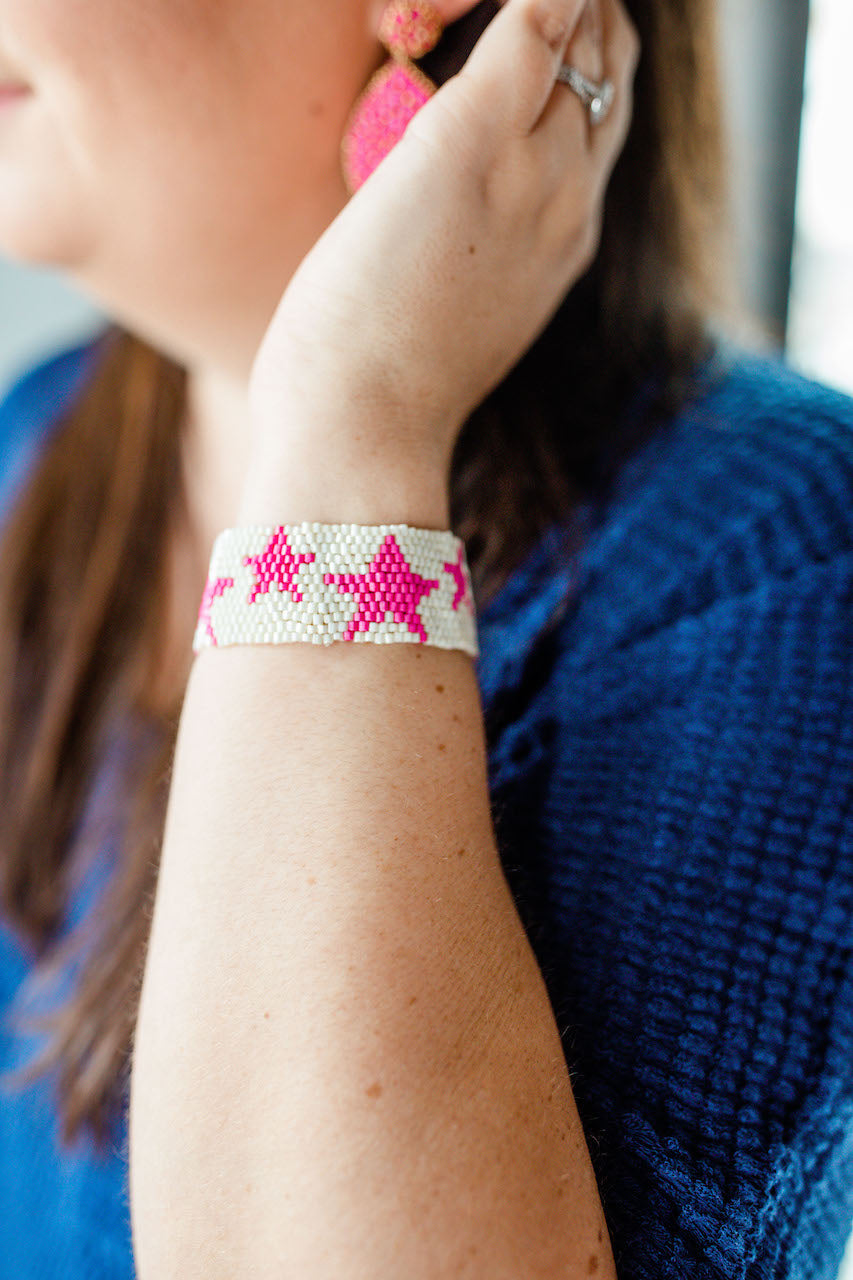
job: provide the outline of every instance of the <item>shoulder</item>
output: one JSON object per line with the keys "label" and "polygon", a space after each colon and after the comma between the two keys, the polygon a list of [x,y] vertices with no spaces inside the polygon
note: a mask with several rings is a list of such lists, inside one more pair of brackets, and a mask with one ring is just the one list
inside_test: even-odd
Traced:
{"label": "shoulder", "polygon": [[771,589],[818,589],[823,577],[848,574],[853,545],[853,398],[798,373],[778,357],[752,352],[723,340],[698,372],[696,392],[629,457],[606,499],[583,506],[583,545],[564,556],[561,526],[554,526],[478,618],[482,651],[478,669],[486,708],[501,695],[507,695],[516,715],[532,689],[543,688],[556,666],[602,668],[646,637],[716,621]]}
{"label": "shoulder", "polygon": [[579,566],[578,596],[587,615],[589,639],[599,653],[713,607],[788,580],[812,581],[848,560],[853,550],[853,398],[801,375],[779,359],[729,346],[720,349],[701,393],[684,406],[625,466],[608,504],[600,513]]}
{"label": "shoulder", "polygon": [[[625,467],[617,495],[628,502],[642,482],[657,496],[668,494],[704,504],[723,515],[761,505],[761,496],[778,489],[787,496],[800,477],[830,484],[840,477],[849,481],[853,470],[853,398],[797,372],[779,356],[761,354],[723,343],[697,379],[700,389]],[[727,482],[723,491],[708,490],[720,478]]]}
{"label": "shoulder", "polygon": [[0,514],[4,510],[43,440],[60,415],[82,388],[95,365],[108,330],[103,330],[94,337],[53,352],[16,376],[0,396]]}
{"label": "shoulder", "polygon": [[[668,516],[686,502],[687,514],[698,518],[706,511],[715,524],[730,527],[768,510],[768,497],[776,494],[782,505],[805,499],[804,485],[811,485],[814,498],[840,481],[848,486],[853,478],[853,398],[797,372],[780,357],[760,354],[730,345],[722,345],[700,379],[701,390],[682,407],[649,444],[624,469],[617,496],[626,506],[648,508],[654,501],[664,499]],[[844,503],[836,535],[849,539],[853,514]]]}
{"label": "shoulder", "polygon": [[0,441],[5,441],[22,422],[27,425],[39,424],[60,412],[83,383],[106,335],[105,330],[84,341],[53,351],[14,377],[0,395]]}
{"label": "shoulder", "polygon": [[87,381],[101,349],[101,344],[106,334],[105,330],[86,340],[53,352],[16,376],[0,396],[0,513],[5,509],[44,438]]}

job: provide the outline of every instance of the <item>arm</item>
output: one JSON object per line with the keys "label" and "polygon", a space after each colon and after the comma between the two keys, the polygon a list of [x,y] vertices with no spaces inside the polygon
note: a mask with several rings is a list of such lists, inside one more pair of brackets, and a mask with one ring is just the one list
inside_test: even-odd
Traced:
{"label": "arm", "polygon": [[[436,1280],[465,1275],[480,1280],[613,1280],[615,1271],[602,1210],[546,988],[503,877],[490,816],[482,713],[473,662],[465,653],[417,645],[295,644],[204,651],[193,667],[183,707],[132,1066],[130,1148],[134,1244],[139,1280],[290,1276],[316,1280]],[[505,374],[558,298],[588,263],[601,168],[612,163],[628,128],[628,83],[637,59],[627,22],[620,17],[622,107],[590,153],[582,109],[568,90],[548,117],[550,145],[564,149],[569,181],[525,117],[547,103],[568,36],[546,40],[531,0],[510,0],[478,43],[463,76],[448,81],[316,245],[289,285],[253,369],[257,434],[240,523],[344,521],[449,527],[447,475],[453,441],[470,408]],[[528,70],[516,93],[495,94],[496,77],[517,58]],[[476,130],[465,147],[445,132],[460,119]],[[580,0],[553,0],[571,26]],[[494,165],[487,185],[474,164]],[[533,178],[554,188],[546,202]],[[334,291],[347,262],[345,293]],[[451,157],[437,174],[435,155]]]}
{"label": "arm", "polygon": [[[496,852],[488,802],[482,715],[473,661],[465,653],[417,645],[290,645],[204,651],[194,665],[182,717],[133,1070],[132,1201],[139,1280],[187,1277],[435,1278],[462,1275],[540,1280],[596,1274],[614,1276],[603,1215],[544,983],[514,907]],[[392,520],[418,509],[424,526],[447,527],[443,489],[422,476]],[[336,494],[325,481],[322,502],[346,512],[349,489]],[[376,496],[376,516],[389,517],[387,499]]]}

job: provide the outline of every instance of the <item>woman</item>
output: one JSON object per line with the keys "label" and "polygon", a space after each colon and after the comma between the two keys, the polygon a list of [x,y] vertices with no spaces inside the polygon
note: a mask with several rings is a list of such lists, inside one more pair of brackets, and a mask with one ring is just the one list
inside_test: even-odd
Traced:
{"label": "woman", "polygon": [[[485,26],[461,72],[440,85],[351,197],[355,101],[386,52],[378,38],[387,8],[362,2],[0,0],[3,80],[25,85],[0,133],[0,242],[7,253],[62,269],[115,318],[99,340],[49,361],[12,389],[3,408],[8,505],[0,560],[4,1067],[0,1276],[614,1277],[834,1276],[850,1221],[853,1154],[850,763],[851,401],[714,337],[712,289],[722,208],[710,4],[698,1],[508,0],[497,12],[459,0],[436,5],[448,39],[468,21]],[[302,605],[314,589],[350,630],[322,633]],[[38,1020],[35,998],[53,979],[63,998]],[[51,1031],[34,1068],[25,1028]],[[562,78],[572,66],[600,89],[598,100]],[[258,643],[360,636],[373,643]]]}

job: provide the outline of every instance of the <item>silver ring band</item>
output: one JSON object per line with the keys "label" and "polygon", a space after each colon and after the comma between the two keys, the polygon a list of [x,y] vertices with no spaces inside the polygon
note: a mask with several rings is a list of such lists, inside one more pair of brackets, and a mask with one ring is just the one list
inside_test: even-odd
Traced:
{"label": "silver ring band", "polygon": [[591,123],[598,124],[605,118],[612,104],[615,90],[612,82],[607,78],[599,84],[585,76],[574,65],[562,64],[557,73],[557,80],[570,88],[577,94],[588,109]]}

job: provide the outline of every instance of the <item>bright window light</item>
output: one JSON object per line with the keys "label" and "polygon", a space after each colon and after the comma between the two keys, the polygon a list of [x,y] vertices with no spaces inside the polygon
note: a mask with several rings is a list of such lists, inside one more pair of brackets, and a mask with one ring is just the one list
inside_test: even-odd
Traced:
{"label": "bright window light", "polygon": [[811,0],[796,214],[796,230],[787,349],[790,362],[815,378],[853,393],[853,154],[850,141],[853,128],[853,77],[849,57],[853,44],[853,4],[848,0]]}

